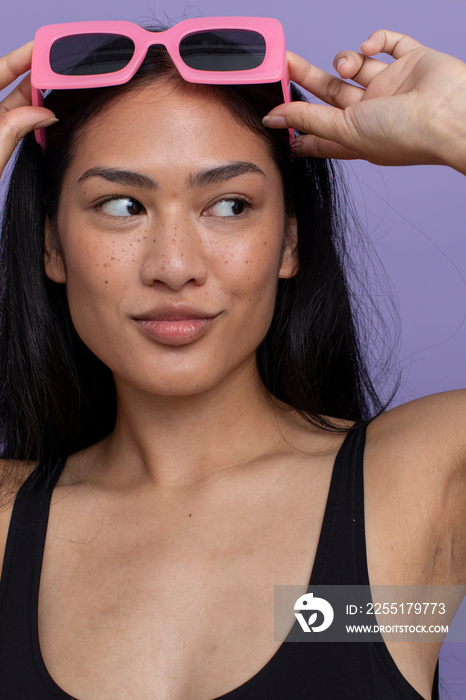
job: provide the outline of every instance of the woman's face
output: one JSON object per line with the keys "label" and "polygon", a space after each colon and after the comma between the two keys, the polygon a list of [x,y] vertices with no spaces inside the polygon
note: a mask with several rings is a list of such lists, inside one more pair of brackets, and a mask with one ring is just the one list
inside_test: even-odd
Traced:
{"label": "woman's face", "polygon": [[293,275],[295,233],[293,223],[286,222],[280,175],[263,141],[200,89],[167,85],[149,86],[122,96],[89,124],[63,182],[57,222],[61,251],[57,251],[50,225],[46,225],[45,271],[53,281],[66,284],[71,317],[81,340],[113,371],[117,385],[127,384],[158,395],[188,395],[208,390],[229,379],[244,377],[255,371],[255,350],[265,335],[272,319],[278,278]]}

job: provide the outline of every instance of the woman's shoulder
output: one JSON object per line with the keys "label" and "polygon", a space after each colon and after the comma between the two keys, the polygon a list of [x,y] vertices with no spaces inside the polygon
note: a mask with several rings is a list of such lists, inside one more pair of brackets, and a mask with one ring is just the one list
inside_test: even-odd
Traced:
{"label": "woman's shoulder", "polygon": [[395,407],[378,416],[367,427],[366,460],[371,473],[385,482],[391,480],[401,489],[410,490],[417,487],[435,502],[440,496],[456,503],[465,514],[466,490],[466,390],[458,390],[423,397]]}
{"label": "woman's shoulder", "polygon": [[408,455],[414,452],[421,458],[425,455],[427,459],[436,457],[440,458],[444,469],[466,469],[466,390],[455,390],[431,395],[413,400],[386,411],[372,421],[368,430],[369,440],[381,446],[389,446],[395,453],[402,452]]}
{"label": "woman's shoulder", "polygon": [[17,494],[22,485],[33,471],[36,466],[35,462],[24,461],[20,460],[0,460],[0,573],[1,571],[5,548],[11,516]]}
{"label": "woman's shoulder", "polygon": [[18,492],[22,485],[27,479],[37,466],[37,462],[24,460],[10,459],[0,459],[0,512],[13,505],[15,499]]}

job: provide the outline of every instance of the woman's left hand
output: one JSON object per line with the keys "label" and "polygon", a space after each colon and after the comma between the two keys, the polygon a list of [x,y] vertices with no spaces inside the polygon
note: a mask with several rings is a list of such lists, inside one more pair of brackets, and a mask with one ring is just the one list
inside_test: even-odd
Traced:
{"label": "woman's left hand", "polygon": [[[340,77],[333,76],[318,69],[294,54],[289,54],[290,77],[295,82],[331,106],[294,102],[280,105],[270,112],[263,123],[272,128],[288,127],[297,129],[305,134],[297,139],[296,155],[347,159],[360,158],[382,165],[397,165],[434,163],[449,165],[466,174],[466,64],[460,60],[428,48],[406,35],[381,30],[373,33],[361,47],[361,53],[344,51],[337,54],[334,63]],[[379,52],[393,56],[396,60],[389,65],[371,57]],[[347,83],[342,78],[356,81],[360,87]]]}

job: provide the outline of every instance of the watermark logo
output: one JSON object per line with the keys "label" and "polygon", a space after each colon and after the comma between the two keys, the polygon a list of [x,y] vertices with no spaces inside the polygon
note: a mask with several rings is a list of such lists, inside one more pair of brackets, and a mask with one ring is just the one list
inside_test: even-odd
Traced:
{"label": "watermark logo", "polygon": [[[442,642],[446,634],[449,642],[466,642],[466,586],[400,586],[334,585],[291,586],[275,585],[274,604],[274,639],[278,642],[366,642],[370,641],[379,642]],[[457,609],[464,597],[464,603],[455,615]]]}
{"label": "watermark logo", "polygon": [[[304,632],[321,632],[329,628],[333,621],[334,617],[334,610],[328,601],[319,597],[315,597],[312,591],[299,597],[294,606],[295,616]],[[323,616],[323,620],[321,624],[316,626],[315,623],[317,621],[319,611]],[[306,620],[302,613],[304,611],[307,613],[311,611],[306,623]],[[296,612],[297,610],[302,612]]]}

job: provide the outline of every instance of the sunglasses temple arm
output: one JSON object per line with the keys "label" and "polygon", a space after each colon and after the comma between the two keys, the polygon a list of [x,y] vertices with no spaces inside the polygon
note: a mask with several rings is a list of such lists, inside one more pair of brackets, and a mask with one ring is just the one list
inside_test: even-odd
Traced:
{"label": "sunglasses temple arm", "polygon": [[[42,107],[44,106],[44,102],[43,95],[40,89],[32,87],[31,86],[32,105]],[[46,130],[43,128],[39,129],[35,129],[34,132],[37,143],[40,145],[45,156],[46,146]]]}
{"label": "sunglasses temple arm", "polygon": [[[285,103],[292,101],[291,89],[291,85],[288,66],[286,66],[286,72],[284,76],[281,81],[283,94]],[[296,137],[294,129],[289,128],[288,130],[289,132],[290,145],[292,148]]]}

